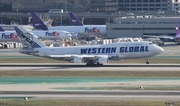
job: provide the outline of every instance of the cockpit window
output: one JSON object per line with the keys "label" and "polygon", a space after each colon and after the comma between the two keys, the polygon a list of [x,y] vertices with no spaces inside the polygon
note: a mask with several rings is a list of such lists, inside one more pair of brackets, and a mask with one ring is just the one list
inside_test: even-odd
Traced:
{"label": "cockpit window", "polygon": [[149,45],[152,45],[154,43],[149,43]]}
{"label": "cockpit window", "polygon": [[65,33],[68,34],[70,33]]}

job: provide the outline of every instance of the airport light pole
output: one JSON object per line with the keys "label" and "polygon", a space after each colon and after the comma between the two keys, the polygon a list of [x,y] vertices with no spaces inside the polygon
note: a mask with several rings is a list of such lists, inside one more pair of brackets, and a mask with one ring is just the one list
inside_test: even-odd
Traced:
{"label": "airport light pole", "polygon": [[2,18],[3,12],[1,12],[1,24],[4,24],[2,22]]}
{"label": "airport light pole", "polygon": [[16,10],[17,12],[18,15],[18,9]]}
{"label": "airport light pole", "polygon": [[1,25],[2,23],[2,12],[1,14]]}
{"label": "airport light pole", "polygon": [[97,7],[96,11],[98,12],[99,10]]}
{"label": "airport light pole", "polygon": [[67,12],[67,1],[65,1],[65,12]]}
{"label": "airport light pole", "polygon": [[61,16],[61,27],[62,25],[62,14]]}

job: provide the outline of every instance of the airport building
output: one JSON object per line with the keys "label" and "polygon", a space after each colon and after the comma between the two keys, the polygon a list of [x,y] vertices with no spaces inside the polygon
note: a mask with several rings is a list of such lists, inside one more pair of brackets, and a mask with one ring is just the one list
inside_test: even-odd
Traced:
{"label": "airport building", "polygon": [[148,16],[146,17],[140,16],[135,17],[137,18],[133,17],[129,17],[115,18],[113,23],[107,23],[107,38],[111,38],[126,37],[144,37],[144,35],[150,35],[154,36],[165,35],[170,35],[175,36],[176,32],[175,27],[175,20],[179,23],[177,24],[180,25],[180,18],[178,17],[174,18],[176,17],[152,17]]}
{"label": "airport building", "polygon": [[152,11],[161,10],[168,11],[172,11],[176,10],[179,11],[180,7],[180,1],[176,0],[29,0],[0,0],[0,4],[10,4],[13,11],[47,11],[50,9],[64,9],[64,11],[83,12],[81,11],[100,12],[109,12],[128,11]]}
{"label": "airport building", "polygon": [[171,10],[172,4],[174,0],[172,0],[172,2],[169,0],[118,0],[118,5],[119,9],[120,9],[128,11],[155,11],[160,10],[167,11]]}

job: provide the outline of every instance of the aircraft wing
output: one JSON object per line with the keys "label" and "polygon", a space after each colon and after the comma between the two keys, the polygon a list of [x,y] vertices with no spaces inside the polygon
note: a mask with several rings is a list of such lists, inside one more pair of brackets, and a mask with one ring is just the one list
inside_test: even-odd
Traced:
{"label": "aircraft wing", "polygon": [[154,36],[148,35],[144,35],[144,37],[157,38],[172,39],[176,39],[175,38],[174,36],[166,35]]}
{"label": "aircraft wing", "polygon": [[66,59],[64,60],[68,59],[81,58],[87,60],[96,60],[100,58],[105,58],[110,59],[111,58],[118,57],[120,56],[116,54],[104,55],[77,55],[71,54],[73,55],[48,55],[47,57],[51,58],[62,59]]}
{"label": "aircraft wing", "polygon": [[167,36],[160,36],[160,38],[171,39],[175,39],[175,37],[174,36],[170,36],[166,35]]}
{"label": "aircraft wing", "polygon": [[61,57],[82,57],[87,58],[85,57],[89,58],[88,57],[92,58],[93,57],[105,57],[110,58],[116,56],[116,57],[119,56],[115,54],[105,55],[77,55],[71,54],[73,55],[47,55],[50,57],[58,57],[56,58]]}

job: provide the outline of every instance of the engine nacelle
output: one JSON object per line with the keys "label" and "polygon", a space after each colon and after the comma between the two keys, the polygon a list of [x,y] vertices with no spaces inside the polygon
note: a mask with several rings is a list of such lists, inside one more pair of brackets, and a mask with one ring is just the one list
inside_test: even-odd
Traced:
{"label": "engine nacelle", "polygon": [[108,58],[101,57],[98,59],[98,63],[101,64],[107,64],[108,62]]}
{"label": "engine nacelle", "polygon": [[37,53],[39,51],[34,51],[33,49],[29,48],[20,48],[19,51],[20,53],[24,54]]}
{"label": "engine nacelle", "polygon": [[79,57],[77,57],[73,58],[74,59],[70,62],[79,63],[83,63],[83,58]]}

